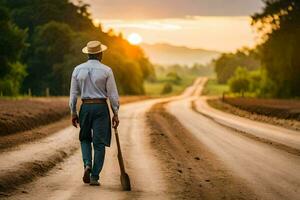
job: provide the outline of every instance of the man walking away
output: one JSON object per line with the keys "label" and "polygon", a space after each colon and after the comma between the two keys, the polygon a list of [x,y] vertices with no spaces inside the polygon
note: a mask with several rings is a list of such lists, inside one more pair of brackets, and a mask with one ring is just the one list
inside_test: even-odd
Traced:
{"label": "man walking away", "polygon": [[[111,138],[111,123],[108,105],[107,104],[107,97],[110,101],[111,107],[114,115],[112,119],[113,127],[117,129],[119,122],[118,116],[119,104],[119,97],[113,73],[109,67],[101,63],[102,57],[102,52],[108,48],[97,41],[90,41],[82,50],[82,52],[88,55],[88,61],[77,66],[74,70],[72,74],[70,92],[70,99],[69,103],[71,111],[73,126],[77,128],[78,122],[80,126],[79,140],[81,144],[82,156],[84,168],[83,182],[92,185],[100,185],[99,180],[99,175],[103,167],[105,155],[105,147],[110,146]],[[77,97],[80,94],[82,102],[78,117],[76,107]],[[91,143],[93,143],[94,155],[92,163],[92,150]]]}

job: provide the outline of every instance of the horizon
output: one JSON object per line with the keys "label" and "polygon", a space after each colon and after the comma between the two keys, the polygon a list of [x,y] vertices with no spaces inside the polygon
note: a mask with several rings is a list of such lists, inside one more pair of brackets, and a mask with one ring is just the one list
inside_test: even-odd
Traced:
{"label": "horizon", "polygon": [[166,19],[144,20],[98,20],[106,33],[112,28],[116,34],[123,33],[124,38],[128,38],[132,33],[136,33],[141,36],[143,42],[151,44],[162,43],[166,43],[175,46],[183,46],[194,49],[204,49],[223,52],[231,52],[246,46],[252,48],[258,43],[257,35],[253,30],[251,26],[251,20],[249,16],[196,16],[182,19]]}
{"label": "horizon", "polygon": [[[169,4],[157,1],[149,2],[145,1],[131,2],[127,4],[117,3],[121,0],[114,0],[114,3],[102,1],[88,0],[84,1],[90,5],[90,10],[92,18],[95,24],[100,24],[106,32],[112,28],[116,34],[121,33],[128,39],[132,33],[138,34],[144,43],[152,44],[161,43],[166,43],[175,46],[184,46],[193,49],[204,49],[223,52],[231,52],[246,46],[251,48],[255,46],[259,43],[257,35],[251,26],[251,20],[250,15],[260,11],[263,3],[259,0],[242,2],[234,0],[221,1],[208,1],[194,2],[190,0],[186,1],[180,1]],[[140,8],[148,8],[143,13]],[[123,9],[129,12],[117,12]],[[179,7],[183,7],[181,11],[177,12]]]}
{"label": "horizon", "polygon": [[149,45],[153,46],[158,45],[163,45],[170,46],[176,48],[186,48],[190,50],[202,50],[214,52],[221,53],[223,53],[223,51],[219,51],[212,49],[196,48],[186,46],[182,45],[175,45],[170,43],[164,42],[150,43],[146,42],[142,42],[137,45],[138,46]]}

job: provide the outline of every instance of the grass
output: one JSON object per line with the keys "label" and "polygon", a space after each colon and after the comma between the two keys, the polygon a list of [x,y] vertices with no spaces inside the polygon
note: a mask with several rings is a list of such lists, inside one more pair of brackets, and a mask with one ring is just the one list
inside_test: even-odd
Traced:
{"label": "grass", "polygon": [[203,91],[203,95],[212,96],[220,96],[224,93],[222,92],[228,92],[229,90],[229,86],[225,84],[219,84],[216,79],[209,79],[205,86]]}
{"label": "grass", "polygon": [[[197,76],[189,75],[183,75],[185,76],[181,76],[181,81],[177,84],[172,83],[167,77],[163,76],[158,76],[156,81],[154,82],[152,82],[146,81],[144,85],[146,93],[146,95],[153,96],[153,97],[164,96],[176,95],[179,94],[184,91],[184,89],[193,83]],[[172,85],[172,92],[171,92],[167,94],[161,94],[162,91],[166,83],[171,83]]]}
{"label": "grass", "polygon": [[[151,97],[157,97],[166,96],[177,95],[183,92],[185,88],[191,85],[198,76],[194,75],[188,75],[184,74],[186,75],[180,75],[181,80],[180,82],[176,84],[172,82],[172,80],[164,75],[160,75],[156,77],[158,78],[153,82],[147,81],[144,82],[145,94],[146,96]],[[36,99],[41,98],[48,98],[46,97],[38,97],[24,96],[20,95],[15,97],[0,96],[0,100],[15,100],[30,99],[32,98]],[[165,85],[165,84],[170,83],[172,84],[172,92],[171,92],[167,94],[161,94]],[[123,97],[126,103],[126,96]],[[141,101],[144,97],[143,95]]]}
{"label": "grass", "polygon": [[0,100],[19,100],[33,98],[31,97],[26,95],[22,96],[23,95],[19,95],[17,96],[0,96]]}

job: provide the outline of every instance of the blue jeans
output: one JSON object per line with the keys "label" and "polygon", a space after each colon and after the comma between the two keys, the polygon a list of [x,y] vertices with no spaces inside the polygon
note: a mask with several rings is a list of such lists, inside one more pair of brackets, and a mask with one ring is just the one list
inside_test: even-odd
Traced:
{"label": "blue jeans", "polygon": [[92,166],[92,149],[91,142],[87,140],[83,140],[82,142],[81,140],[81,146],[83,162],[85,167],[89,165],[92,169],[91,174],[91,178],[97,180],[99,179],[99,175],[103,167],[105,155],[105,144],[101,143],[93,142],[94,156],[94,162]]}

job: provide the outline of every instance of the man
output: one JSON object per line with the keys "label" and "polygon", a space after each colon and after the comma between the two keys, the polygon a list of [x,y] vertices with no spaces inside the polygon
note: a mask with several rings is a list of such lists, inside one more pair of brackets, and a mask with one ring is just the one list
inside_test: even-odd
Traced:
{"label": "man", "polygon": [[[108,106],[105,99],[109,98],[113,115],[112,121],[113,123],[113,128],[117,128],[119,123],[118,115],[119,105],[119,97],[113,73],[111,69],[100,62],[102,59],[102,52],[108,48],[97,41],[90,41],[82,50],[83,53],[88,54],[88,61],[75,67],[75,68],[72,74],[70,92],[70,100],[69,104],[71,109],[72,121],[73,126],[77,128],[78,122],[80,126],[79,140],[80,139],[84,169],[83,182],[92,185],[100,185],[99,181],[99,175],[103,166],[105,155],[105,147],[110,146],[111,136],[111,123]],[[77,97],[80,94],[82,102],[78,117],[76,107]],[[92,152],[91,143],[93,143],[94,155],[93,164],[92,161]]]}

